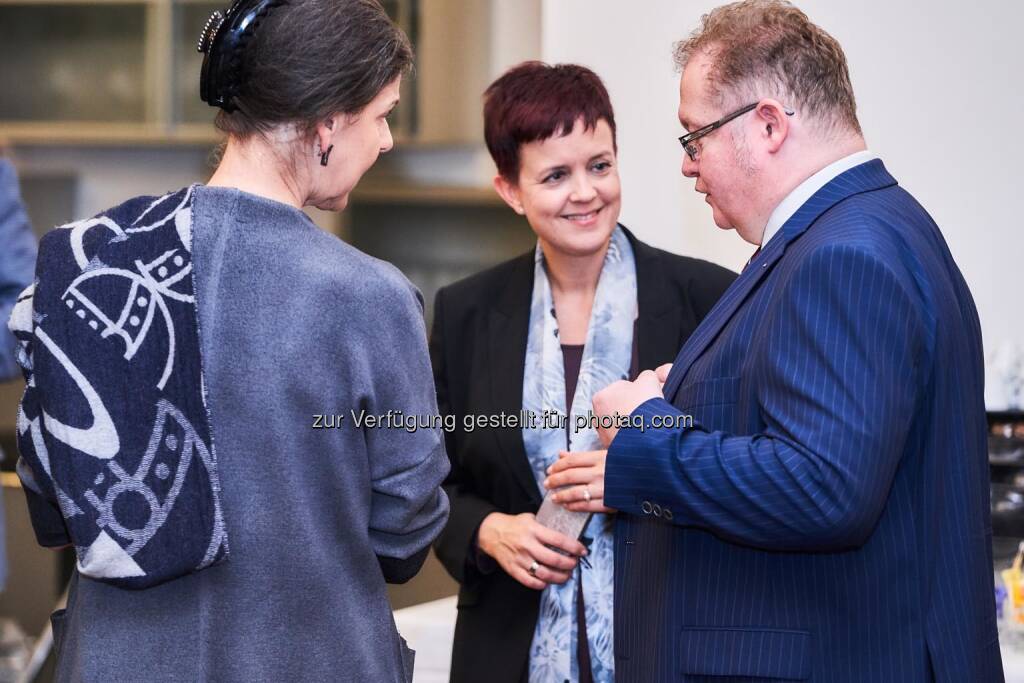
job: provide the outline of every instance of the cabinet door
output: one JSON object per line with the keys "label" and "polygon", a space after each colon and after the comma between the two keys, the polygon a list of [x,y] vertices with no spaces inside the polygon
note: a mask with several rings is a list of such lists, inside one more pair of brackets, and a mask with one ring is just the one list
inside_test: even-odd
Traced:
{"label": "cabinet door", "polygon": [[75,121],[142,122],[145,117],[146,91],[145,76],[146,62],[145,39],[147,7],[143,4],[112,4],[89,5],[0,4],[0,116],[1,121]]}

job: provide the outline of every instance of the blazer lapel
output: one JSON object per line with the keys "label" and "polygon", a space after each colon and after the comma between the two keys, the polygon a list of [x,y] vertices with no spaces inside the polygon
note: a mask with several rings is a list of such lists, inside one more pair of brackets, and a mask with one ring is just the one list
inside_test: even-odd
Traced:
{"label": "blazer lapel", "polygon": [[769,241],[754,261],[750,263],[704,319],[680,351],[664,387],[664,396],[671,402],[693,364],[714,340],[743,303],[773,269],[773,265],[782,257],[787,247],[813,224],[817,218],[837,203],[853,195],[897,184],[880,160],[875,159],[848,170],[827,183],[802,205],[784,225],[777,236]]}
{"label": "blazer lapel", "polygon": [[636,260],[638,312],[637,335],[639,370],[654,369],[659,362],[674,355],[679,349],[682,303],[674,299],[667,285],[663,264],[656,251],[634,237],[630,231],[623,227],[624,232],[630,240]]}
{"label": "blazer lapel", "polygon": [[[534,254],[530,252],[518,259],[517,266],[489,315],[488,324],[488,348],[490,364],[487,374],[491,383],[492,408],[494,413],[519,414],[522,409],[523,384],[529,320],[529,313],[533,284]],[[496,434],[500,447],[516,480],[531,499],[539,505],[542,497],[527,458],[520,429],[497,429]],[[530,368],[531,372],[540,368]]]}
{"label": "blazer lapel", "polygon": [[[491,398],[495,412],[514,414],[522,410],[522,393],[529,322],[529,315],[533,284],[534,254],[530,252],[519,259],[517,266],[489,315],[488,326],[488,346],[490,361]],[[674,301],[666,287],[662,262],[655,251],[640,241],[623,225],[624,231],[633,247],[637,270],[638,319],[637,343],[640,369],[652,369],[659,359],[669,358],[678,350],[680,321],[680,302]],[[500,447],[516,480],[526,493],[539,505],[542,497],[527,458],[520,430],[502,429],[496,431]],[[540,368],[529,368],[532,373]]]}

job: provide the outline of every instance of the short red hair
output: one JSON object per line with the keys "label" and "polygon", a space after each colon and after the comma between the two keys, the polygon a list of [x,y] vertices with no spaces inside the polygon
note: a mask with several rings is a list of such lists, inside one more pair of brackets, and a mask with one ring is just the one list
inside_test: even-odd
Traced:
{"label": "short red hair", "polygon": [[591,69],[575,64],[550,65],[539,61],[528,61],[511,68],[489,86],[484,95],[484,131],[486,144],[500,175],[513,184],[517,182],[520,169],[520,149],[523,144],[569,134],[578,120],[583,120],[585,130],[593,130],[601,119],[605,120],[611,129],[614,145],[616,130],[613,111],[608,93],[600,78]]}

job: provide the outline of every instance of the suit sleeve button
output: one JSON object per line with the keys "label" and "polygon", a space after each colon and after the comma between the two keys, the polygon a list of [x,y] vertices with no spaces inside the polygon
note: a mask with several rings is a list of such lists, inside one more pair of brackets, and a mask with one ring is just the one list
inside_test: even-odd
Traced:
{"label": "suit sleeve button", "polygon": [[651,503],[648,501],[643,501],[641,505],[641,509],[644,514],[651,514],[653,509]]}
{"label": "suit sleeve button", "polygon": [[673,518],[673,514],[671,510],[667,508],[666,507],[663,511],[663,518],[668,521],[671,521]]}
{"label": "suit sleeve button", "polygon": [[651,507],[653,507],[653,514],[656,516],[661,517],[662,513],[662,509],[660,505],[656,504],[655,504]]}

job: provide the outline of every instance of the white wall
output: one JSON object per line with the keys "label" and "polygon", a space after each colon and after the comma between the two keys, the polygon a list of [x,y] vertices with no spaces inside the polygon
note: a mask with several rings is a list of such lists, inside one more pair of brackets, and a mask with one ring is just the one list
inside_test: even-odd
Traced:
{"label": "white wall", "polygon": [[491,18],[490,33],[491,39],[490,62],[491,68],[489,81],[495,79],[510,67],[521,62],[540,58],[542,46],[542,16],[543,4],[542,0],[491,0]]}
{"label": "white wall", "polygon": [[[848,57],[862,125],[870,148],[880,155],[901,184],[916,196],[938,222],[972,290],[980,312],[988,353],[1004,340],[1024,345],[1024,311],[1019,304],[1024,267],[1024,174],[1020,169],[1024,155],[1024,62],[1020,28],[1024,23],[1024,4],[1005,0],[980,0],[967,4],[947,0],[919,3],[867,0],[855,3],[832,0],[797,0],[797,5],[841,42]],[[616,109],[624,192],[623,222],[654,244],[738,268],[752,251],[748,244],[714,226],[707,208],[692,191],[693,183],[680,175],[679,123],[675,118],[678,78],[671,59],[672,45],[696,27],[701,14],[720,3],[703,0],[647,0],[638,4],[616,0],[544,0],[543,59],[554,62],[579,62],[594,68],[608,84]]]}

